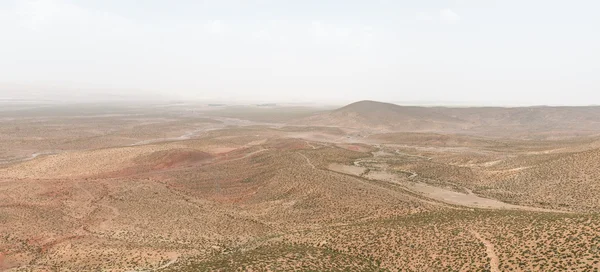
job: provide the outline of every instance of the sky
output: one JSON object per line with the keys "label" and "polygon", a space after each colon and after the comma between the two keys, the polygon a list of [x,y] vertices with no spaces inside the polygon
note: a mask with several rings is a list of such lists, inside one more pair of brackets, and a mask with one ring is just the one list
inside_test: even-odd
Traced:
{"label": "sky", "polygon": [[0,0],[0,98],[81,99],[99,99],[110,96],[137,98],[274,102],[349,102],[364,99],[413,103],[466,103],[486,105],[600,105],[600,1],[512,0],[435,0],[419,1],[397,0],[171,0]]}

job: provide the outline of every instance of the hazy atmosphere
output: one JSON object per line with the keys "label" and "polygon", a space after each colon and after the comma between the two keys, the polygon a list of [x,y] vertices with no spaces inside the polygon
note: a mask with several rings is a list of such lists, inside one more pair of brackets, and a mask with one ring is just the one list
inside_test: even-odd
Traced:
{"label": "hazy atmosphere", "polygon": [[1,0],[0,8],[0,99],[41,99],[88,100],[113,98],[175,99],[256,101],[349,102],[362,99],[418,103],[508,105],[579,105],[600,104],[600,34],[599,1],[504,1],[446,0],[424,1],[277,1],[189,0],[167,1],[97,0]]}
{"label": "hazy atmosphere", "polygon": [[275,271],[567,271],[600,272],[600,1],[482,0],[401,1],[303,0],[0,0],[0,271],[122,272]]}

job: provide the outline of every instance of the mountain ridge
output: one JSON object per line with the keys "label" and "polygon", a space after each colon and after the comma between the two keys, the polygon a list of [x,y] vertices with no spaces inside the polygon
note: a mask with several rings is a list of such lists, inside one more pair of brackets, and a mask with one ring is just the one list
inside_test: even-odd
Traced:
{"label": "mountain ridge", "polygon": [[556,132],[574,135],[576,130],[578,135],[587,135],[600,133],[600,106],[541,106],[519,107],[446,107],[406,106],[370,100],[361,100],[331,111],[318,114],[296,121],[300,124],[308,124],[326,126],[337,126],[356,129],[368,129],[381,131],[440,132],[485,134],[492,133],[516,133],[520,135],[530,135]]}

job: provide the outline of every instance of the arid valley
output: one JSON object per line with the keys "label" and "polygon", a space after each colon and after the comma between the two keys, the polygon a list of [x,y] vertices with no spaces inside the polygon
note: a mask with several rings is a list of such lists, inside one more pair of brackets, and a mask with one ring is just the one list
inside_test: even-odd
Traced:
{"label": "arid valley", "polygon": [[600,107],[459,108],[411,107],[363,100],[344,107],[327,109],[284,105],[234,106],[176,103],[132,105],[126,104],[65,106],[24,104],[3,107],[0,113],[0,271],[450,271],[599,271],[600,263]]}

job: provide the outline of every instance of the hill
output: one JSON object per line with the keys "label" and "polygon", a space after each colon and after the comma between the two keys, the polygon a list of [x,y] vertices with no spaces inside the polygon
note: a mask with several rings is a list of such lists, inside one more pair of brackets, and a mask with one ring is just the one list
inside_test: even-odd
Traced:
{"label": "hill", "polygon": [[385,103],[373,101],[359,101],[329,112],[322,113],[312,116],[301,121],[313,125],[334,126],[354,128],[362,128],[376,129],[384,131],[429,131],[464,128],[469,127],[467,122],[451,116],[445,115],[434,108],[430,108],[413,106],[401,106],[389,103]]}
{"label": "hill", "polygon": [[498,137],[555,138],[588,135],[600,133],[600,107],[595,106],[583,107],[548,107],[544,106],[528,107],[481,107],[461,108],[439,107],[402,106],[394,104],[372,101],[359,101],[332,111],[317,114],[297,121],[296,123],[326,126],[333,126],[360,129],[377,130],[374,132],[389,132],[394,131],[409,132],[437,132],[474,134]]}
{"label": "hill", "polygon": [[[488,171],[481,177],[491,182],[487,187],[489,191],[484,190],[480,193],[486,193],[492,197],[523,205],[568,208],[579,210],[597,211],[600,206],[600,200],[596,197],[600,192],[600,183],[598,177],[600,173],[600,149],[593,149],[571,153],[567,152],[555,154],[541,155],[536,159],[518,157],[498,166],[506,169],[498,171]],[[512,171],[506,167],[513,167]]]}

